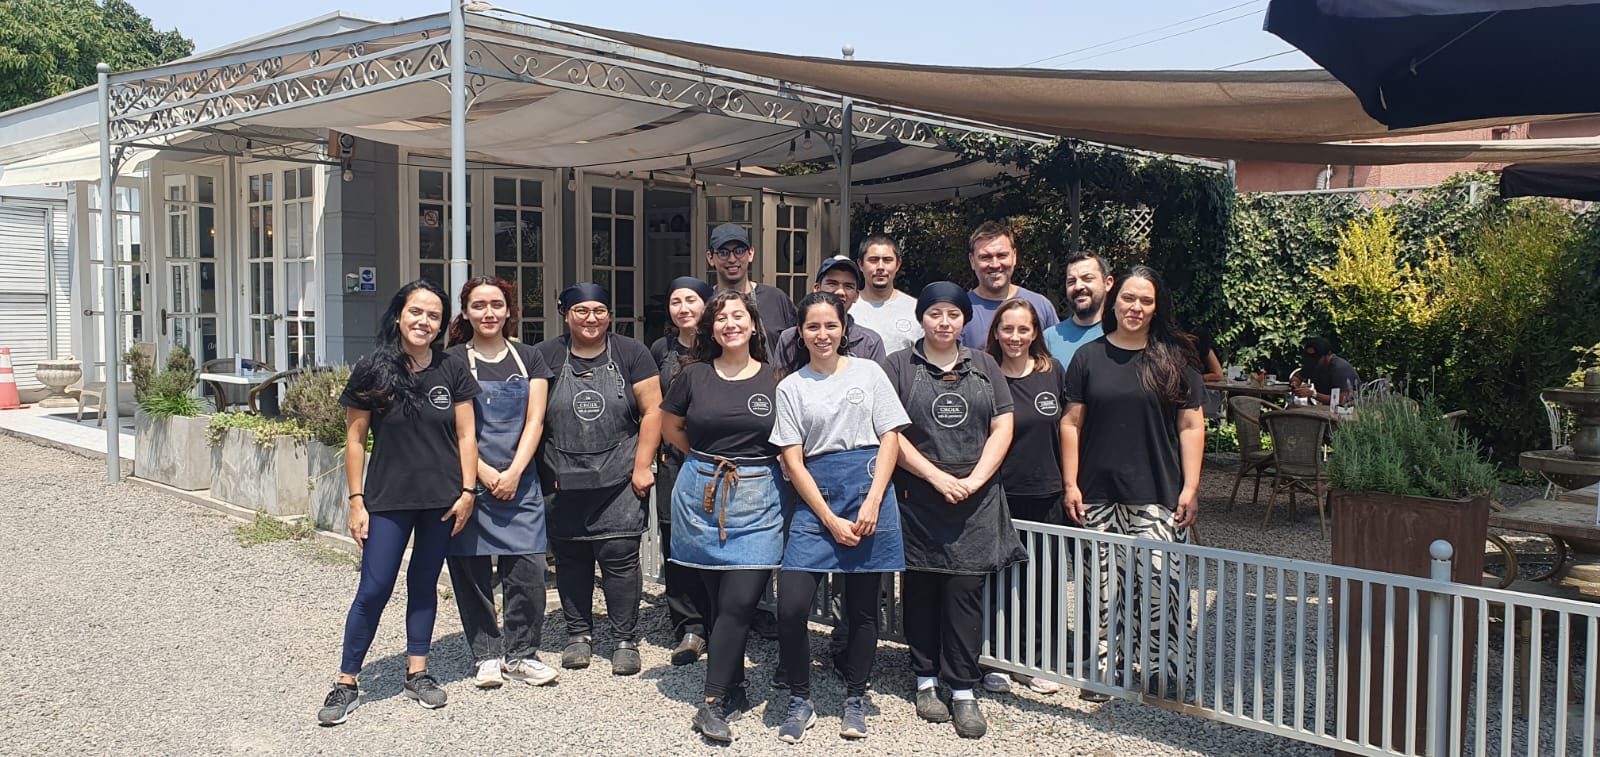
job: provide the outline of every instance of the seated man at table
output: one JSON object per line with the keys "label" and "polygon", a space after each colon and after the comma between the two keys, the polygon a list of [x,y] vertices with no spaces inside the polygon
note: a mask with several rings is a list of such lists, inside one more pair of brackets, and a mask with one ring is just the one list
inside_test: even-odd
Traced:
{"label": "seated man at table", "polygon": [[1323,337],[1309,337],[1302,342],[1304,361],[1301,368],[1291,380],[1295,396],[1314,399],[1317,404],[1331,404],[1331,391],[1336,388],[1341,392],[1340,404],[1350,404],[1360,383],[1358,373],[1348,361],[1334,354],[1331,342]]}

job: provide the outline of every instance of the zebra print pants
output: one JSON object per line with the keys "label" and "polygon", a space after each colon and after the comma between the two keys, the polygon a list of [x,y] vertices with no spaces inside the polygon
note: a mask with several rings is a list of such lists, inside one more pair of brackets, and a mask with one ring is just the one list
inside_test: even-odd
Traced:
{"label": "zebra print pants", "polygon": [[[1141,566],[1143,555],[1134,554],[1133,569],[1130,573],[1124,546],[1081,543],[1077,555],[1087,591],[1096,567],[1089,563],[1092,551],[1098,563],[1098,631],[1084,623],[1082,633],[1095,634],[1099,643],[1095,660],[1103,664],[1110,652],[1113,660],[1108,679],[1126,686],[1132,683],[1121,680],[1125,650],[1130,651],[1134,661],[1147,677],[1160,665],[1165,650],[1166,674],[1176,680],[1180,655],[1179,639],[1190,633],[1190,618],[1180,618],[1179,583],[1176,571],[1182,569],[1181,562],[1173,563],[1163,550],[1148,550],[1149,571]],[[1104,504],[1087,504],[1083,527],[1091,530],[1183,544],[1192,542],[1191,529],[1174,527],[1175,513],[1159,505]],[[1152,638],[1141,638],[1146,628]],[[1084,602],[1090,607],[1095,606],[1092,598]]]}

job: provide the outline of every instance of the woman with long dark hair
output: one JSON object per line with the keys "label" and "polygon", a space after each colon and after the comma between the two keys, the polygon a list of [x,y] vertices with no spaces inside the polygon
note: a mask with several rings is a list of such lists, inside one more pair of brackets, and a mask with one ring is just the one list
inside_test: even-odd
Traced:
{"label": "woman with long dark hair", "polygon": [[[1066,372],[1067,428],[1062,438],[1066,509],[1087,529],[1187,544],[1199,511],[1198,494],[1205,437],[1203,414],[1204,386],[1199,372],[1190,364],[1190,344],[1174,324],[1172,296],[1155,269],[1139,265],[1117,279],[1108,296],[1103,336],[1079,348]],[[1175,579],[1167,577],[1162,553],[1153,551],[1150,574],[1136,570],[1128,574],[1120,560],[1115,567],[1118,593],[1106,596],[1112,569],[1107,550],[1099,554],[1100,593],[1105,596],[1098,623],[1113,639],[1140,633],[1141,623],[1123,628],[1125,607],[1144,605],[1151,629],[1166,624],[1160,635],[1167,647],[1158,657],[1173,661],[1166,672],[1144,671],[1146,690],[1156,691],[1160,675],[1176,676],[1182,636],[1187,634],[1188,619],[1179,617],[1179,587]],[[1134,639],[1134,649],[1147,649],[1155,640]],[[1112,659],[1113,686],[1124,664]],[[1153,575],[1156,586],[1146,585],[1144,575]]]}
{"label": "woman with long dark hair", "polygon": [[836,584],[843,596],[844,627],[847,631],[843,655],[846,693],[841,716],[841,735],[849,739],[866,737],[865,694],[878,641],[878,599],[884,576],[905,569],[897,501],[889,485],[898,454],[899,430],[910,423],[883,369],[870,359],[845,354],[848,315],[842,298],[818,291],[799,301],[797,366],[785,376],[777,387],[777,418],[770,440],[780,447],[785,468],[804,507],[795,509],[778,581],[779,653],[790,690],[789,708],[778,736],[789,743],[798,742],[817,717],[810,695],[810,649],[806,622],[819,585],[829,573],[843,577]]}
{"label": "woman with long dark hair", "polygon": [[[473,401],[479,457],[477,468],[478,490],[472,519],[451,541],[447,560],[454,594],[476,668],[475,685],[481,688],[498,688],[507,678],[532,685],[549,684],[559,672],[538,659],[546,600],[546,549],[545,506],[533,460],[543,429],[550,370],[534,347],[513,341],[519,314],[513,283],[487,275],[468,280],[460,292],[460,312],[448,330],[449,353],[463,360],[482,391]],[[494,585],[499,584],[503,595],[503,621],[497,617]]]}
{"label": "woman with long dark hair", "polygon": [[[902,514],[906,568],[902,581],[904,625],[916,682],[916,712],[930,722],[953,721],[957,734],[968,739],[984,736],[988,726],[973,692],[981,677],[978,660],[985,610],[982,593],[988,576],[1027,557],[1009,517],[998,474],[1013,434],[1013,402],[997,363],[987,353],[966,348],[959,340],[973,310],[965,289],[951,282],[933,282],[922,289],[916,309],[925,335],[914,346],[891,355],[885,369],[912,423],[901,435],[898,468],[894,475]],[[941,680],[950,687],[948,701],[937,690]]]}
{"label": "woman with long dark hair", "polygon": [[615,646],[611,656],[613,675],[635,675],[641,670],[637,621],[642,592],[640,545],[648,520],[646,498],[655,481],[651,468],[659,441],[659,389],[657,368],[647,348],[636,340],[611,333],[610,293],[592,282],[581,282],[562,291],[557,302],[567,333],[539,344],[536,350],[555,369],[546,409],[545,436],[536,459],[545,496],[551,550],[557,561],[557,588],[569,639],[561,658],[562,668],[579,669],[589,666],[593,651],[595,569],[597,564]]}
{"label": "woman with long dark hair", "polygon": [[[445,320],[447,296],[437,284],[424,279],[401,286],[381,318],[375,350],[356,364],[339,402],[347,408],[346,472],[350,504],[348,530],[363,551],[357,592],[346,619],[342,660],[336,684],[317,715],[321,725],[342,724],[360,703],[357,678],[395,584],[408,541],[412,551],[407,576],[406,632],[408,663],[403,694],[429,709],[445,706],[448,696],[426,669],[437,605],[436,583],[451,538],[465,527],[473,512],[478,460],[472,399],[481,391],[461,359],[431,347]],[[368,429],[374,436],[370,470],[366,470]]]}
{"label": "woman with long dark hair", "polygon": [[[710,602],[703,581],[693,569],[671,561],[671,494],[684,461],[684,455],[672,444],[662,444],[657,464],[657,513],[659,542],[662,551],[664,592],[677,644],[670,657],[672,665],[687,665],[696,661],[705,653],[707,634],[706,625]],[[694,345],[699,320],[713,294],[713,288],[702,279],[685,276],[672,280],[668,289],[669,332],[651,344],[651,353],[660,369],[659,377],[661,392],[664,397]]]}
{"label": "woman with long dark hair", "polygon": [[775,446],[770,440],[775,420],[777,371],[768,364],[766,338],[755,302],[748,294],[724,290],[712,295],[701,317],[689,359],[663,399],[662,437],[687,456],[673,491],[672,562],[699,570],[712,606],[703,697],[692,723],[709,741],[732,742],[728,720],[731,714],[750,708],[744,681],[745,643],[752,618],[772,571],[781,566],[784,545],[783,484]]}

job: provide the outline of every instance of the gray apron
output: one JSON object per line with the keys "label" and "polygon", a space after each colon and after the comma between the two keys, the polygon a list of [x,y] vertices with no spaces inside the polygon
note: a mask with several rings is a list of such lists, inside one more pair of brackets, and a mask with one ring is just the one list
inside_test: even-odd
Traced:
{"label": "gray apron", "polygon": [[[449,544],[448,554],[452,556],[515,555],[544,553],[547,549],[544,502],[536,467],[525,471],[513,496],[508,500],[497,499],[484,486],[478,485],[473,515]],[[528,371],[516,349],[508,343],[507,347],[520,375],[505,381],[479,381],[482,392],[473,400],[479,460],[497,470],[504,470],[513,462],[525,425],[529,399]],[[470,370],[476,380],[478,374],[475,353],[469,347],[467,353]]]}
{"label": "gray apron", "polygon": [[[1011,523],[998,473],[968,498],[952,506],[930,483],[898,467],[893,480],[899,490],[906,569],[970,575],[988,574],[1028,557]],[[970,357],[964,357],[954,369],[935,379],[924,362],[913,359],[914,378],[904,404],[913,426],[926,433],[916,449],[942,470],[959,478],[970,474],[983,452],[995,406],[995,390],[984,373],[974,368]]]}
{"label": "gray apron", "polygon": [[642,535],[646,525],[646,500],[633,493],[631,482],[634,458],[639,439],[638,410],[635,395],[612,356],[612,335],[607,334],[603,365],[581,373],[573,366],[570,346],[557,373],[547,407],[544,440],[540,447],[541,475],[545,480],[550,538],[566,540],[590,540]]}

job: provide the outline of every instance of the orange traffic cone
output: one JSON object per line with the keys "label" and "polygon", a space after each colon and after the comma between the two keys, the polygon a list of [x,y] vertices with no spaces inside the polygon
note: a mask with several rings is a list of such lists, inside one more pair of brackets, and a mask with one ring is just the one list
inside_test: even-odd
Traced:
{"label": "orange traffic cone", "polygon": [[15,379],[9,347],[0,347],[0,410],[17,409],[24,407],[20,402],[20,398]]}

